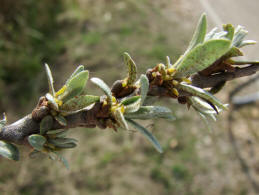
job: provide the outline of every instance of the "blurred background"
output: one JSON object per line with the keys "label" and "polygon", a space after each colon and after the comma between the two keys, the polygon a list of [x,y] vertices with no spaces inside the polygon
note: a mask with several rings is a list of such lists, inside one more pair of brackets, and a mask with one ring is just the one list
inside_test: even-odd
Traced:
{"label": "blurred background", "polygon": [[[164,62],[167,55],[174,61],[186,48],[201,13],[207,12],[210,29],[223,23],[242,24],[249,30],[248,39],[259,40],[258,13],[259,3],[255,0],[246,1],[238,0],[202,0],[198,1],[168,0],[49,0],[42,1],[27,0],[1,0],[0,5],[0,113],[7,112],[8,122],[13,122],[31,111],[37,103],[39,97],[47,92],[47,82],[43,66],[45,62],[49,64],[54,75],[56,89],[62,86],[65,80],[79,64],[83,64],[90,72],[90,76],[98,76],[110,85],[116,80],[125,77],[122,55],[124,51],[129,52],[137,64],[140,73],[160,62]],[[70,131],[70,136],[79,140],[79,146],[73,150],[68,150],[63,154],[70,162],[70,170],[66,170],[60,162],[52,161],[46,158],[29,159],[27,148],[23,148],[20,162],[13,162],[0,158],[0,194],[34,194],[109,194],[113,195],[130,194],[148,195],[173,194],[256,194],[252,182],[259,182],[258,127],[258,106],[246,107],[234,113],[233,130],[239,150],[248,167],[242,169],[229,138],[227,112],[220,115],[217,122],[212,124],[213,131],[210,131],[195,112],[170,100],[162,100],[157,104],[170,106],[177,119],[172,124],[163,120],[143,122],[156,136],[165,150],[161,155],[138,133],[121,131],[117,133],[109,129],[105,130],[77,128]],[[240,79],[229,84],[217,96],[226,103],[228,95],[233,88],[248,79]],[[252,46],[245,50],[247,59],[259,59],[257,46]],[[92,84],[88,83],[86,91],[92,94],[102,94]],[[245,94],[257,91],[259,87],[255,83],[241,93]]]}

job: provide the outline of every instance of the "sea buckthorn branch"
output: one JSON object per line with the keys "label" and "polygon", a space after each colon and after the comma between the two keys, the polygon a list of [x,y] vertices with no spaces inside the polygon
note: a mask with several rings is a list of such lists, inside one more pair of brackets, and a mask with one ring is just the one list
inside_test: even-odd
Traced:
{"label": "sea buckthorn branch", "polygon": [[143,120],[161,118],[169,120],[175,120],[169,108],[153,105],[146,105],[150,96],[164,97],[177,99],[180,104],[185,104],[198,112],[203,118],[207,120],[211,119],[216,120],[216,115],[223,110],[227,110],[227,105],[222,103],[213,95],[222,89],[226,82],[244,76],[248,76],[257,72],[258,68],[258,62],[244,61],[237,61],[232,57],[235,57],[243,55],[240,48],[246,45],[254,44],[254,41],[244,39],[247,32],[243,27],[239,26],[235,28],[231,24],[223,25],[222,32],[215,29],[207,33],[207,28],[206,15],[203,14],[197,26],[192,39],[184,54],[175,62],[172,65],[168,56],[164,65],[162,62],[149,69],[137,79],[137,67],[135,63],[128,53],[124,53],[124,61],[128,71],[127,77],[121,80],[115,81],[111,88],[103,81],[99,78],[90,78],[91,81],[104,92],[104,96],[99,96],[88,94],[83,92],[88,80],[89,72],[81,65],[75,70],[65,83],[63,87],[56,91],[54,87],[54,81],[49,66],[45,64],[49,87],[49,91],[45,96],[41,97],[35,109],[28,115],[14,123],[7,125],[6,117],[0,121],[0,155],[13,160],[19,160],[19,152],[15,144],[27,144],[33,149],[29,156],[33,157],[40,153],[44,153],[52,159],[58,159],[67,166],[69,165],[59,152],[64,149],[73,148],[77,146],[77,140],[72,138],[68,138],[66,134],[68,129],[79,127],[93,128],[98,127],[103,129],[110,128],[117,131],[121,128],[128,130],[130,125],[144,135],[153,145],[157,151],[162,152],[162,148],[156,138],[146,129],[134,120],[137,119]]}

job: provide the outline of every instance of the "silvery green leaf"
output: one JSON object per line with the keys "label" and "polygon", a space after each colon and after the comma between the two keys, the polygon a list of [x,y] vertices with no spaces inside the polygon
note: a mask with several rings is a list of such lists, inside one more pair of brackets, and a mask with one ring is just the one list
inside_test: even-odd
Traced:
{"label": "silvery green leaf", "polygon": [[60,113],[59,115],[55,116],[55,120],[61,125],[63,126],[67,126],[67,121],[64,116],[63,117]]}
{"label": "silvery green leaf", "polygon": [[210,104],[209,104],[205,101],[198,97],[193,97],[195,96],[189,98],[191,102],[191,105],[197,109],[197,110],[203,114],[217,114],[217,112],[212,108]]}
{"label": "silvery green leaf", "polygon": [[53,87],[54,81],[52,75],[52,74],[48,65],[48,64],[45,63],[45,68],[47,75],[48,82],[49,88],[49,92],[53,97],[55,94],[54,85]]}
{"label": "silvery green leaf", "polygon": [[52,128],[53,124],[53,119],[51,115],[48,115],[46,116],[41,120],[40,125],[40,134],[43,135],[49,130]]}
{"label": "silvery green leaf", "polygon": [[176,71],[175,77],[179,77],[188,76],[192,74],[200,71],[210,66],[211,65],[218,59],[229,51],[231,42],[229,40],[223,39],[214,39],[206,42],[197,46],[193,49],[183,58],[181,62],[176,68],[177,72]]}
{"label": "silvery green leaf", "polygon": [[47,93],[46,96],[46,97],[48,101],[48,103],[53,110],[58,111],[59,110],[58,105],[55,100],[53,96],[51,94]]}
{"label": "silvery green leaf", "polygon": [[18,161],[19,159],[19,152],[18,148],[14,145],[10,143],[8,143],[4,141],[0,141],[0,155],[11,160],[13,160]]}
{"label": "silvery green leaf", "polygon": [[145,128],[139,124],[134,121],[130,119],[127,119],[128,122],[136,129],[141,133],[151,142],[158,152],[162,153],[163,152],[162,148],[159,143],[155,137],[156,136],[151,135],[153,134],[151,133]]}
{"label": "silvery green leaf", "polygon": [[207,26],[206,14],[204,12],[200,18],[195,30],[194,34],[186,51],[186,53],[193,49],[195,46],[201,43],[203,43],[203,42],[205,38]]}
{"label": "silvery green leaf", "polygon": [[227,33],[225,36],[227,39],[232,40],[234,36],[234,32],[235,30],[232,24],[225,24],[227,25],[223,25],[224,32],[225,30]]}
{"label": "silvery green leaf", "polygon": [[62,110],[65,111],[73,111],[80,110],[96,102],[100,101],[100,97],[99,96],[87,95],[80,95],[82,96],[75,97],[69,100],[59,108]]}
{"label": "silvery green leaf", "polygon": [[221,39],[225,38],[228,33],[224,31],[220,31],[220,32],[215,33],[213,37],[213,39]]}
{"label": "silvery green leaf", "polygon": [[88,79],[89,73],[87,70],[83,70],[85,71],[82,71],[77,74],[67,82],[64,92],[57,97],[64,102],[64,103],[74,97],[80,95],[83,91],[84,88],[86,84]]}
{"label": "silvery green leaf", "polygon": [[208,92],[200,88],[190,85],[182,83],[179,83],[178,88],[182,90],[190,93],[194,96],[197,96],[210,102],[214,105],[215,105],[221,109],[225,110],[227,109],[227,105],[222,104],[217,98]]}
{"label": "silvery green leaf", "polygon": [[45,137],[41,135],[35,134],[33,134],[29,136],[28,139],[29,142],[32,147],[39,151],[41,151],[43,149],[44,145],[46,142],[47,141]]}
{"label": "silvery green leaf", "polygon": [[170,61],[170,57],[168,56],[166,56],[166,67],[167,69],[171,67],[172,67],[172,65]]}
{"label": "silvery green leaf", "polygon": [[95,103],[93,103],[88,106],[78,110],[72,111],[60,110],[60,114],[62,114],[62,116],[66,116],[78,113],[79,112],[90,110],[94,107]]}
{"label": "silvery green leaf", "polygon": [[242,42],[239,46],[239,48],[249,45],[253,45],[257,43],[256,41],[252,40],[246,40],[242,41]]}
{"label": "silvery green leaf", "polygon": [[[133,99],[133,98],[137,100],[135,101],[130,104],[124,104],[125,115],[127,113],[137,112],[136,111],[140,108],[141,104],[141,100],[140,96],[133,96],[135,97],[131,97],[127,99]],[[134,98],[137,97],[139,98]]]}
{"label": "silvery green leaf", "polygon": [[210,32],[206,34],[204,42],[205,41],[209,41],[207,40],[213,39],[213,38],[215,35],[218,29],[216,26],[215,28],[213,28]]}
{"label": "silvery green leaf", "polygon": [[46,133],[49,135],[50,135],[62,133],[68,130],[60,129],[59,129],[57,130],[51,130]]}
{"label": "silvery green leaf", "polygon": [[58,157],[58,160],[65,166],[68,171],[69,169],[69,164],[67,160],[61,155],[58,153],[56,153]]}
{"label": "silvery green leaf", "polygon": [[125,114],[125,116],[126,118],[135,119],[145,120],[150,119],[162,118],[171,120],[175,120],[175,118],[172,114],[171,110],[169,108],[158,106],[141,106],[138,111],[133,113],[129,113]]}
{"label": "silvery green leaf", "polygon": [[74,77],[79,73],[83,71],[84,71],[84,66],[83,65],[79,65],[76,69],[71,75],[67,81],[66,82],[66,86],[70,81],[73,77]]}
{"label": "silvery green leaf", "polygon": [[235,32],[234,37],[232,42],[232,46],[239,47],[240,47],[241,43],[242,45],[243,40],[247,34],[248,32],[249,31],[245,30],[243,26],[238,25],[236,29],[235,28]]}
{"label": "silvery green leaf", "polygon": [[125,106],[127,106],[136,102],[142,97],[138,96],[131,96],[133,97],[126,98],[122,100],[121,104]]}
{"label": "silvery green leaf", "polygon": [[128,126],[128,125],[124,117],[123,113],[122,113],[120,108],[116,109],[114,112],[114,116],[116,120],[120,125],[121,127],[127,130],[129,129]]}
{"label": "silvery green leaf", "polygon": [[112,94],[111,90],[106,83],[102,80],[98,78],[94,78],[96,77],[92,78],[91,77],[91,81],[100,88],[101,88],[106,95],[108,100],[108,102],[111,106],[112,102]]}
{"label": "silvery green leaf", "polygon": [[64,149],[69,148],[73,148],[77,146],[77,140],[76,140],[72,138],[56,138],[54,139],[49,139],[48,142],[54,145],[58,148],[62,148]]}
{"label": "silvery green leaf", "polygon": [[141,91],[140,96],[141,94],[141,104],[142,106],[146,98],[147,94],[149,90],[149,81],[147,77],[145,77],[147,76],[142,74],[140,77],[140,84],[141,88],[140,86]]}
{"label": "silvery green leaf", "polygon": [[124,62],[128,68],[128,72],[127,83],[129,85],[135,84],[134,83],[136,79],[137,72],[137,68],[135,63],[128,53],[126,52],[125,51],[123,55],[124,57]]}

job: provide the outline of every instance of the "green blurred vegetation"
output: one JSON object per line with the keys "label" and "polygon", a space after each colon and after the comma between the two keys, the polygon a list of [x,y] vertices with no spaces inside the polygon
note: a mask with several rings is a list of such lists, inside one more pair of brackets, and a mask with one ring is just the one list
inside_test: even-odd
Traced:
{"label": "green blurred vegetation", "polygon": [[[195,23],[193,19],[194,13],[187,14],[187,9],[177,0],[150,1],[146,0],[52,0],[40,1],[28,0],[1,0],[0,10],[0,111],[6,111],[9,118],[14,119],[25,114],[31,110],[36,103],[38,97],[47,92],[47,83],[43,66],[45,62],[49,64],[56,80],[55,84],[58,89],[78,64],[84,64],[90,71],[90,76],[98,76],[110,85],[114,80],[122,78],[126,75],[121,54],[125,51],[129,52],[137,64],[140,73],[160,62],[164,62],[168,54],[174,62],[184,49],[193,30]],[[0,194],[110,194],[114,195],[127,194],[239,194],[248,194],[249,189],[244,177],[240,175],[238,166],[232,160],[233,156],[225,142],[219,142],[224,135],[223,131],[208,132],[197,115],[173,101],[166,100],[158,103],[170,105],[178,119],[172,124],[161,120],[144,123],[159,139],[165,152],[161,156],[139,133],[121,131],[117,133],[110,130],[86,129],[71,130],[71,136],[79,140],[79,146],[73,150],[69,150],[64,155],[70,163],[71,170],[67,171],[60,162],[55,162],[43,157],[39,159],[28,159],[28,151],[24,149],[20,163],[15,163],[0,158]],[[87,92],[97,94],[101,92],[88,83]],[[222,128],[222,124],[218,122],[218,129]],[[228,177],[222,177],[227,171]]]}

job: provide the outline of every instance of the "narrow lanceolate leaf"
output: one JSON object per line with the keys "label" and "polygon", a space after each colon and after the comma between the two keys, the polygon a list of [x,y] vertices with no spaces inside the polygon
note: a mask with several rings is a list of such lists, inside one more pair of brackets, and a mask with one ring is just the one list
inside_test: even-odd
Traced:
{"label": "narrow lanceolate leaf", "polygon": [[197,45],[201,43],[203,43],[203,42],[205,38],[207,26],[206,14],[202,14],[202,16],[200,18],[195,30],[194,34],[186,51],[186,53],[190,51],[192,49]]}
{"label": "narrow lanceolate leaf", "polygon": [[213,39],[213,38],[217,32],[218,30],[218,28],[216,27],[214,28],[210,31],[210,32],[206,34],[204,42],[205,41],[209,41],[207,40]]}
{"label": "narrow lanceolate leaf", "polygon": [[124,55],[124,62],[128,68],[128,74],[127,81],[127,85],[133,85],[136,79],[137,69],[135,62],[133,60],[127,52],[124,52],[123,57]]}
{"label": "narrow lanceolate leaf", "polygon": [[51,130],[47,132],[48,135],[52,135],[62,133],[68,130],[60,129],[59,129],[57,130]]}
{"label": "narrow lanceolate leaf", "polygon": [[45,63],[45,68],[47,75],[48,82],[49,88],[49,92],[53,97],[55,93],[55,92],[53,84],[54,84],[54,80],[53,79],[52,74],[48,65],[48,64]]}
{"label": "narrow lanceolate leaf", "polygon": [[[141,104],[141,100],[140,96],[135,96],[127,99],[133,99],[134,97],[135,101],[129,104],[124,104],[122,103],[124,106],[125,113],[128,113],[135,112],[140,108]],[[127,100],[126,98],[125,102]]]}
{"label": "narrow lanceolate leaf", "polygon": [[190,85],[182,83],[181,82],[178,86],[179,88],[180,89],[189,93],[193,95],[193,96],[197,96],[205,100],[206,100],[214,105],[215,105],[219,108],[225,110],[227,109],[227,105],[222,104],[217,98],[208,92],[200,88]]}
{"label": "narrow lanceolate leaf", "polygon": [[83,65],[79,65],[76,69],[71,75],[67,81],[66,82],[66,86],[70,81],[73,77],[74,77],[79,73],[83,71],[84,71],[84,66]]}
{"label": "narrow lanceolate leaf", "polygon": [[170,57],[168,56],[166,56],[166,67],[167,69],[171,67],[172,65],[170,59]]}
{"label": "narrow lanceolate leaf", "polygon": [[59,110],[58,105],[55,100],[53,96],[51,94],[47,93],[46,95],[47,101],[48,99],[48,104],[49,104],[51,108],[57,111]]}
{"label": "narrow lanceolate leaf", "polygon": [[257,43],[256,41],[252,40],[244,40],[246,41],[242,41],[242,42],[239,46],[240,48],[248,45],[253,45]]}
{"label": "narrow lanceolate leaf", "polygon": [[45,137],[41,135],[35,134],[33,134],[29,136],[28,139],[29,142],[32,147],[39,151],[41,151],[43,149],[44,145],[46,142],[47,141]]}
{"label": "narrow lanceolate leaf", "polygon": [[59,114],[60,115],[55,116],[55,120],[61,125],[63,126],[67,126],[67,121],[64,116],[63,116]]}
{"label": "narrow lanceolate leaf", "polygon": [[127,106],[136,102],[142,97],[138,96],[131,96],[133,97],[126,98],[122,100],[121,104],[125,106]]}
{"label": "narrow lanceolate leaf", "polygon": [[116,120],[122,128],[127,129],[128,131],[128,128],[129,130],[128,125],[124,117],[123,113],[122,113],[120,108],[116,109],[114,112],[114,116]]}
{"label": "narrow lanceolate leaf", "polygon": [[65,166],[68,171],[69,169],[69,164],[65,157],[64,157],[60,154],[56,152],[55,152],[57,156],[59,161]]}
{"label": "narrow lanceolate leaf", "polygon": [[238,25],[236,29],[235,28],[235,32],[234,37],[232,42],[232,46],[239,47],[240,47],[240,46],[242,43],[244,39],[248,32],[243,26]]}
{"label": "narrow lanceolate leaf", "polygon": [[191,105],[197,109],[197,110],[203,114],[217,114],[217,112],[212,108],[210,104],[209,104],[205,101],[201,99],[198,97],[190,97],[189,100],[190,98]]}
{"label": "narrow lanceolate leaf", "polygon": [[198,72],[210,66],[211,65],[218,59],[222,56],[227,53],[230,48],[231,41],[224,39],[216,39],[214,40],[210,40],[204,43],[199,45],[189,52],[182,60],[180,64],[176,67],[177,73],[176,71],[175,77],[178,77],[189,76],[194,73]]}
{"label": "narrow lanceolate leaf", "polygon": [[0,155],[11,160],[13,160],[18,161],[19,159],[19,151],[16,146],[10,143],[8,143],[4,141],[0,141]]}
{"label": "narrow lanceolate leaf", "polygon": [[96,77],[92,78],[91,77],[91,81],[100,88],[101,88],[106,95],[108,100],[108,102],[111,106],[112,102],[112,94],[111,90],[106,83],[102,80],[98,78],[94,78]]}
{"label": "narrow lanceolate leaf", "polygon": [[77,74],[66,83],[64,92],[59,95],[58,98],[64,102],[64,103],[69,100],[76,96],[80,95],[82,93],[85,86],[87,82],[89,74],[89,72],[85,70],[86,71],[82,71]]}
{"label": "narrow lanceolate leaf", "polygon": [[100,101],[100,97],[99,96],[87,95],[80,95],[82,96],[78,96],[71,99],[61,106],[60,109],[66,111],[75,111],[80,110],[96,102]]}
{"label": "narrow lanceolate leaf", "polygon": [[134,119],[139,119],[144,120],[151,119],[162,118],[171,120],[175,120],[175,118],[172,114],[172,111],[169,109],[165,107],[157,106],[141,106],[138,111],[133,113],[129,113],[125,114],[126,119],[127,118]]}
{"label": "narrow lanceolate leaf", "polygon": [[142,106],[146,98],[147,94],[149,90],[149,81],[147,77],[145,77],[147,76],[142,74],[140,77],[140,85],[141,95],[140,93],[141,97],[141,104]]}
{"label": "narrow lanceolate leaf", "polygon": [[163,152],[162,148],[159,143],[155,137],[156,136],[151,135],[153,134],[151,133],[145,128],[139,124],[134,121],[130,119],[127,119],[127,120],[130,124],[147,138],[153,145],[157,150],[157,151],[161,153]]}
{"label": "narrow lanceolate leaf", "polygon": [[52,128],[53,124],[53,117],[50,115],[45,116],[41,121],[40,124],[40,134],[43,135],[49,130]]}
{"label": "narrow lanceolate leaf", "polygon": [[73,148],[77,146],[77,140],[72,138],[56,138],[54,139],[49,139],[48,142],[54,145],[58,148],[64,149],[69,148]]}

